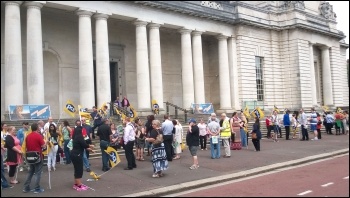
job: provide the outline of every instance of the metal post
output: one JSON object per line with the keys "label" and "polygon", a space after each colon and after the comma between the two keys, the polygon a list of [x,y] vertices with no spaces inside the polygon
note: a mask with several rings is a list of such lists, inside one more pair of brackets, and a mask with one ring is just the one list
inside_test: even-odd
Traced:
{"label": "metal post", "polygon": [[185,112],[185,124],[188,120],[187,119],[187,110],[183,111]]}
{"label": "metal post", "polygon": [[175,107],[175,119],[179,118],[178,117],[178,107]]}

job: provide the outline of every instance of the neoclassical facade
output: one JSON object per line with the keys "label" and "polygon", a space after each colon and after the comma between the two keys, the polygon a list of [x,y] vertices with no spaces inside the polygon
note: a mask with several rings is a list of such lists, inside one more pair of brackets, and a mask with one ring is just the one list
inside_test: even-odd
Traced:
{"label": "neoclassical facade", "polygon": [[1,1],[1,113],[4,114],[9,104],[50,104],[53,117],[59,117],[67,100],[71,99],[74,103],[90,108],[94,105],[100,106],[102,103],[126,96],[140,114],[148,114],[151,109],[151,100],[156,98],[162,110],[166,101],[187,109],[194,103],[213,103],[215,110],[231,112],[253,101],[264,108],[271,108],[275,105],[281,108],[311,107],[316,105],[349,106],[349,93],[346,63],[346,52],[348,45],[343,40],[346,36],[337,29],[336,15],[328,2],[320,1],[190,1],[183,2],[171,1],[134,1],[128,2],[98,1]]}

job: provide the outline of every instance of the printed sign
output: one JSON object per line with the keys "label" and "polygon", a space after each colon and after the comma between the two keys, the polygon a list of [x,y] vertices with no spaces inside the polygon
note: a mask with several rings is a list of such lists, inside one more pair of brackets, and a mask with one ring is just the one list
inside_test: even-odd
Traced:
{"label": "printed sign", "polygon": [[209,114],[214,113],[214,109],[212,103],[205,103],[201,104],[197,103],[192,103],[191,107],[192,107],[194,115],[195,114]]}
{"label": "printed sign", "polygon": [[50,105],[34,105],[25,104],[21,105],[9,105],[9,116],[10,120],[26,120],[30,119],[37,120],[42,120],[47,119],[51,116]]}

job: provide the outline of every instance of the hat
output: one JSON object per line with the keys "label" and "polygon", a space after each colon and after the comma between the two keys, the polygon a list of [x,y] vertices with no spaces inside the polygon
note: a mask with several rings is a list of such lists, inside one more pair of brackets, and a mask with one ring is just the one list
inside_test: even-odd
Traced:
{"label": "hat", "polygon": [[196,123],[196,120],[193,118],[192,118],[187,122],[189,123],[194,122],[192,123]]}

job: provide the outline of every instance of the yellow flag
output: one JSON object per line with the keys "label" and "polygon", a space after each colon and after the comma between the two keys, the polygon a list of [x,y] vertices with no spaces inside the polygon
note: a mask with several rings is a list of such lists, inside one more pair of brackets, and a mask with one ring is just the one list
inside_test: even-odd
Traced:
{"label": "yellow flag", "polygon": [[249,108],[246,104],[245,110],[244,108],[243,114],[248,118],[250,118]]}
{"label": "yellow flag", "polygon": [[103,150],[109,155],[109,161],[111,164],[112,169],[115,166],[120,163],[120,158],[117,151],[112,147],[108,146],[110,147],[107,147],[107,150]]}
{"label": "yellow flag", "polygon": [[85,113],[85,108],[82,108],[81,105],[78,105],[79,112],[79,116],[82,117],[83,117],[89,120],[93,118],[91,116],[90,113],[86,112]]}
{"label": "yellow flag", "polygon": [[156,100],[154,98],[152,101],[152,109],[155,115],[156,113],[158,116],[159,112],[159,106]]}
{"label": "yellow flag", "polygon": [[21,149],[22,153],[24,153],[25,155],[26,151],[26,139],[28,135],[32,132],[31,127],[29,127],[29,129],[24,135],[24,137],[25,135],[24,140],[22,144]]}
{"label": "yellow flag", "polygon": [[322,106],[322,109],[326,112],[330,111],[329,110],[329,107],[327,106]]}
{"label": "yellow flag", "polygon": [[129,111],[130,120],[133,121],[135,117],[136,118],[137,117],[137,113],[135,109],[134,109],[132,105],[130,105],[130,113]]}
{"label": "yellow flag", "polygon": [[275,104],[274,107],[273,111],[277,111],[275,112],[280,113],[280,111],[276,106]]}
{"label": "yellow flag", "polygon": [[71,100],[67,100],[66,104],[64,108],[64,111],[72,117],[75,117],[75,115],[77,112],[76,106],[75,106]]}
{"label": "yellow flag", "polygon": [[98,110],[99,115],[100,114],[102,118],[106,118],[107,116],[107,111],[105,111],[104,107],[107,106],[108,107],[107,103],[105,101],[105,104],[104,102]]}
{"label": "yellow flag", "polygon": [[257,117],[260,119],[262,119],[264,116],[264,112],[259,108],[261,107],[257,107],[250,113],[253,114],[254,118]]}
{"label": "yellow flag", "polygon": [[336,113],[341,113],[342,111],[342,110],[339,106],[336,111]]}

